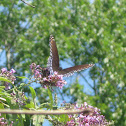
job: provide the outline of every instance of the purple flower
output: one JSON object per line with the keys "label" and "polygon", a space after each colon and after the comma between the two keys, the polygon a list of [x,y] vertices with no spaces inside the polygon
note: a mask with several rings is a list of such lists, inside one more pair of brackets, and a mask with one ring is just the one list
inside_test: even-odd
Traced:
{"label": "purple flower", "polygon": [[47,81],[47,78],[43,78],[43,81]]}
{"label": "purple flower", "polygon": [[62,76],[57,74],[57,72],[53,72],[55,73],[52,75],[50,75],[42,80],[44,81],[40,83],[43,84],[47,86],[56,86],[62,88],[66,83],[62,78]]}
{"label": "purple flower", "polygon": [[37,65],[36,68],[39,68],[40,66],[41,65]]}
{"label": "purple flower", "polygon": [[[2,117],[1,119],[0,117],[0,126],[4,126],[8,124],[6,121],[8,120],[6,120]],[[10,125],[7,126],[12,126],[12,121]]]}
{"label": "purple flower", "polygon": [[87,106],[90,108],[95,108],[93,106],[89,105]]}
{"label": "purple flower", "polygon": [[14,69],[11,69],[10,72],[12,74],[16,72]]}
{"label": "purple flower", "polygon": [[66,83],[67,82],[63,80],[63,75],[58,75],[57,71],[56,73],[55,71],[54,73],[50,75],[50,72],[48,68],[41,68],[40,65],[36,65],[35,63],[32,63],[30,66],[31,69],[35,79],[37,81],[43,86],[43,88],[51,87],[52,86],[56,86],[60,88],[62,88]]}
{"label": "purple flower", "polygon": [[7,72],[7,69],[6,68],[2,68],[1,71],[1,73],[3,73]]}
{"label": "purple flower", "polygon": [[34,70],[35,78],[41,78],[41,74],[40,74],[39,70]]}
{"label": "purple flower", "polygon": [[5,82],[5,90],[9,90],[10,88],[9,83],[7,82]]}
{"label": "purple flower", "polygon": [[76,124],[74,120],[73,119],[71,120],[68,122],[67,121],[67,126],[75,126],[75,124]]}
{"label": "purple flower", "polygon": [[1,119],[0,117],[0,121],[4,120],[4,117],[2,117]]}
{"label": "purple flower", "polygon": [[58,72],[54,71],[54,75],[58,75]]}
{"label": "purple flower", "polygon": [[86,123],[85,126],[90,126],[89,123]]}
{"label": "purple flower", "polygon": [[32,69],[36,68],[36,64],[34,63],[33,62],[30,66],[31,70]]}
{"label": "purple flower", "polygon": [[22,106],[27,105],[25,104],[26,100],[24,93],[25,92],[17,92],[17,96],[15,92],[12,92],[11,95],[12,98],[13,96],[13,102],[19,104],[17,105]]}
{"label": "purple flower", "polygon": [[[16,71],[13,69],[12,69],[9,71],[8,72],[6,68],[2,68],[1,71],[0,76],[6,78],[12,82],[13,85],[14,83],[14,82],[16,79],[17,78],[13,75]],[[5,90],[9,90],[10,88],[9,83],[7,82],[3,83],[5,84]]]}
{"label": "purple flower", "polygon": [[82,113],[78,115],[69,115],[70,122],[69,120],[66,125],[67,126],[72,126],[74,124],[78,124],[80,126],[93,126],[94,124],[94,126],[98,125],[103,126],[107,125],[109,123],[104,119],[106,118],[102,115],[100,115],[100,110],[97,108],[93,108],[95,107],[88,105],[85,101],[84,104],[79,107],[76,106],[79,106],[75,104],[75,109],[78,109],[76,110],[81,109],[85,109],[90,108],[92,110],[92,114],[88,115],[83,115],[83,113]]}
{"label": "purple flower", "polygon": [[87,107],[88,103],[87,105],[87,102],[84,102],[84,106]]}

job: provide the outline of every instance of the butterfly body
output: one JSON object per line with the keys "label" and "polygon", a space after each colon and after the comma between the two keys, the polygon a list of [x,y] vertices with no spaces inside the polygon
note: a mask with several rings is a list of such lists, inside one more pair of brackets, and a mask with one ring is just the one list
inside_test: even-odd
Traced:
{"label": "butterfly body", "polygon": [[40,68],[40,70],[41,74],[42,72],[42,77],[46,77],[50,75],[50,70],[48,68],[44,67]]}
{"label": "butterfly body", "polygon": [[88,68],[94,66],[94,64],[90,64],[78,65],[73,67],[65,68],[67,69],[62,69],[59,65],[59,57],[57,48],[56,43],[53,36],[51,34],[50,37],[50,56],[48,60],[48,66],[50,69],[51,73],[55,72],[54,71],[58,72],[59,75],[67,76],[71,76],[74,72],[77,72]]}

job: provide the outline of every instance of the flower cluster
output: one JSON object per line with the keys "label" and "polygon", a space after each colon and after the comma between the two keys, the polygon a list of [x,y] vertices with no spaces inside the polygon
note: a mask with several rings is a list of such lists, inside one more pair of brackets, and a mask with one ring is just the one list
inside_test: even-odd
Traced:
{"label": "flower cluster", "polygon": [[100,110],[97,108],[93,108],[95,107],[88,105],[85,101],[84,104],[79,107],[78,107],[77,103],[75,106],[74,104],[74,109],[81,110],[83,110],[89,108],[92,110],[92,113],[88,115],[85,115],[82,113],[78,115],[69,115],[70,122],[69,120],[66,125],[67,126],[73,126],[77,125],[82,126],[105,126],[109,124],[106,120],[104,116],[102,115],[100,115]]}
{"label": "flower cluster", "polygon": [[38,65],[37,65],[34,63],[33,62],[30,66],[31,70],[34,75],[35,80],[37,81],[45,88],[54,86],[62,88],[66,83],[67,82],[63,80],[63,75],[59,75],[57,74],[59,73],[55,72],[52,74],[50,74],[50,72],[48,68],[43,68]]}
{"label": "flower cluster", "polygon": [[[25,105],[25,102],[26,102],[26,98],[25,98],[24,92],[20,92],[18,91],[17,93],[19,94],[16,95],[16,93],[12,92],[11,95],[14,98],[12,99],[12,103],[17,103],[19,106],[22,106]],[[18,97],[17,97],[18,96]]]}
{"label": "flower cluster", "polygon": [[[7,120],[2,117],[1,119],[0,117],[0,126],[5,126],[5,125],[9,126],[13,126],[13,122],[12,120],[10,125],[8,125]],[[0,115],[1,117],[1,112]]]}
{"label": "flower cluster", "polygon": [[50,86],[54,86],[62,88],[66,83],[66,82],[67,81],[63,80],[63,76],[62,75],[58,75],[57,71],[56,73],[55,71],[53,75],[49,75],[49,76],[44,78],[40,81],[41,85],[42,83],[44,87]]}
{"label": "flower cluster", "polygon": [[[12,69],[9,71],[8,72],[6,68],[2,68],[1,70],[0,77],[4,77],[11,81],[13,85],[14,83],[14,81],[16,80],[16,76],[15,78],[14,73],[17,72],[13,69]],[[5,82],[5,89],[8,90],[10,89],[9,82]]]}

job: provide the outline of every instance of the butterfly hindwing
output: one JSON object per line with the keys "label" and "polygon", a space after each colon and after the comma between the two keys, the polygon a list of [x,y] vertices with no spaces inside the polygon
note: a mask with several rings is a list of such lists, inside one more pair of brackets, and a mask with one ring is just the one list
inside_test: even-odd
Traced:
{"label": "butterfly hindwing", "polygon": [[58,74],[60,74],[64,76],[71,76],[71,75],[75,73],[73,72],[77,72],[88,68],[94,66],[94,64],[86,64],[84,65],[79,65],[72,67],[68,67],[70,68],[63,69],[60,71],[58,71]]}

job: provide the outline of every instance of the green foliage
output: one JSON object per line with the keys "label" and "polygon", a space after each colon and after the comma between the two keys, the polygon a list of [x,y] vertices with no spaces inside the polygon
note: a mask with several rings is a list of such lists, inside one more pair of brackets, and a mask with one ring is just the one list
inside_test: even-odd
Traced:
{"label": "green foliage", "polygon": [[52,93],[48,87],[47,91],[48,90],[49,99],[50,103],[50,107],[52,110],[53,106],[53,100]]}
{"label": "green foliage", "polygon": [[34,88],[29,86],[31,93],[33,101],[34,101],[34,100],[36,96],[36,94]]}
{"label": "green foliage", "polygon": [[24,79],[30,79],[24,76],[16,76],[17,78]]}
{"label": "green foliage", "polygon": [[31,118],[33,118],[33,124],[36,126],[42,126],[43,120],[44,122],[45,116],[43,115],[35,115]]}
{"label": "green foliage", "polygon": [[33,103],[31,100],[29,104],[29,102],[24,106],[27,108],[35,109],[34,101]]}
{"label": "green foliage", "polygon": [[67,123],[67,121],[69,121],[68,115],[62,115],[58,116],[58,121],[60,122]]}
{"label": "green foliage", "polygon": [[9,83],[13,83],[11,81],[3,77],[0,77],[0,81],[4,81]]}

